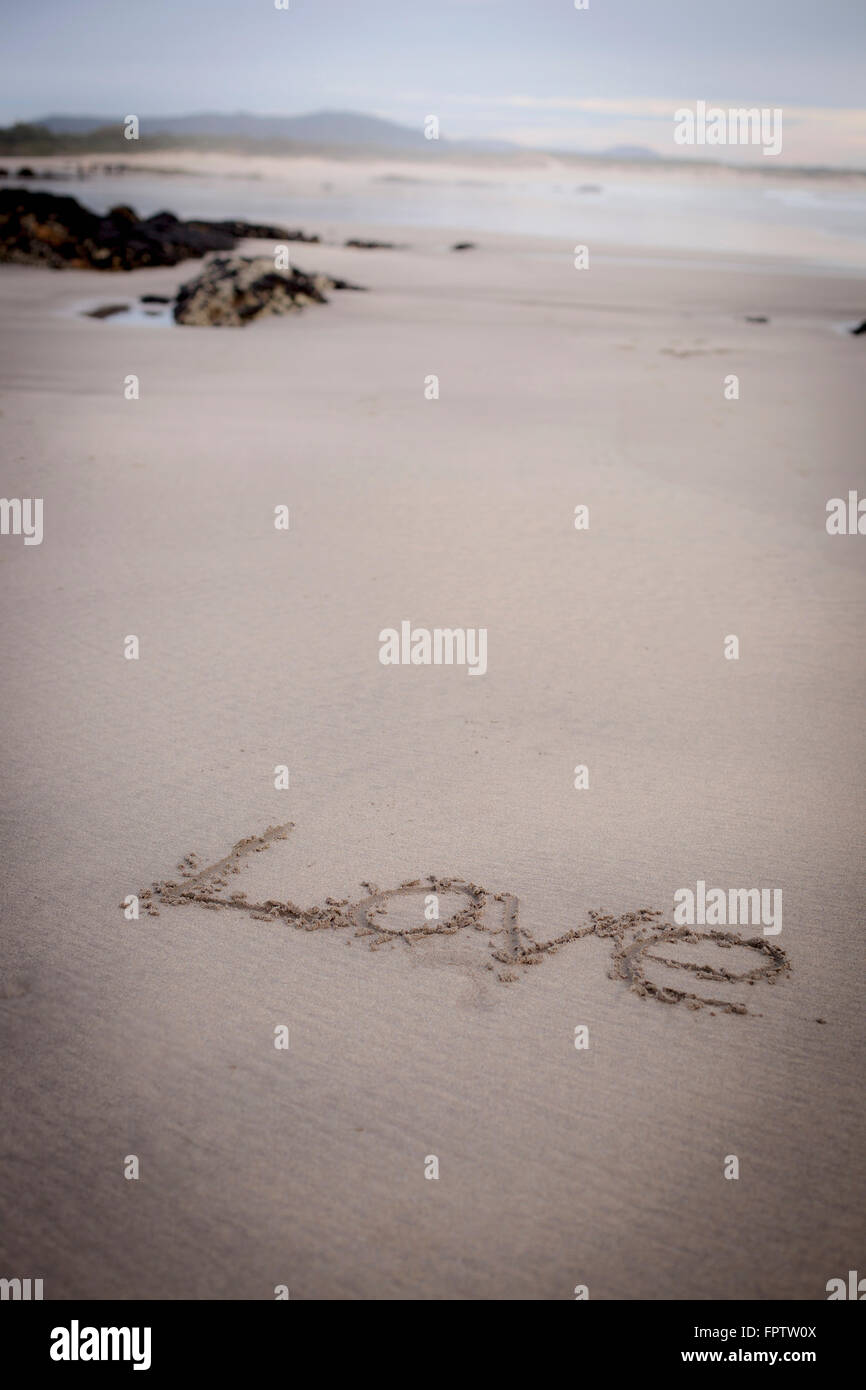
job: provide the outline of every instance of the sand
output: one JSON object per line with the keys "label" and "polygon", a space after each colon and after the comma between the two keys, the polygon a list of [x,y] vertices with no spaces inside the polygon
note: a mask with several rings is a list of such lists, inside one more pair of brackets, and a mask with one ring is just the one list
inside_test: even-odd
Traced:
{"label": "sand", "polygon": [[[2,1272],[45,1279],[45,1297],[270,1299],[283,1283],[293,1299],[569,1299],[584,1284],[592,1299],[824,1299],[826,1281],[862,1263],[863,538],[827,536],[825,502],[863,485],[863,341],[838,329],[865,312],[863,280],[775,261],[594,253],[589,273],[573,270],[571,245],[487,235],[473,252],[450,254],[451,233],[354,226],[351,234],[411,243],[396,252],[299,245],[299,266],[366,284],[371,291],[240,330],[176,328],[84,318],[83,308],[176,287],[191,266],[122,276],[1,267],[3,495],[44,497],[44,544],[0,537],[5,759],[2,1026]],[[782,935],[669,933],[674,892],[697,881],[783,889]],[[488,628],[488,669],[381,666],[378,633],[401,624]],[[427,893],[441,895],[443,930],[422,931]],[[516,948],[571,937],[526,969]],[[149,889],[136,922],[118,904]],[[123,398],[127,374],[139,376],[140,400]],[[276,505],[291,510],[289,531],[273,528]],[[724,660],[727,635],[739,635],[740,660]],[[576,505],[590,507],[589,530],[574,530]],[[740,376],[740,400],[723,397],[728,374]],[[124,660],[124,638],[135,634],[141,658]],[[589,767],[589,789],[574,789],[577,764]],[[739,1180],[724,1179],[727,1156],[739,1156]]]}

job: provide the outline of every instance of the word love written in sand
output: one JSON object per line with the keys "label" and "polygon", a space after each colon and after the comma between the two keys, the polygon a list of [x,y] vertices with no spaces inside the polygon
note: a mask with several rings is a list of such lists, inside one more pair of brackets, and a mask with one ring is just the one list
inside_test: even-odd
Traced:
{"label": "word love written in sand", "polygon": [[[497,978],[507,983],[519,979],[521,970],[538,965],[570,943],[591,935],[610,940],[613,949],[609,978],[623,981],[638,995],[668,1004],[684,1003],[694,1009],[708,1006],[729,1013],[748,1014],[746,1005],[654,983],[646,975],[647,962],[692,973],[700,982],[771,983],[791,969],[785,951],[761,937],[745,938],[734,932],[715,930],[704,933],[660,921],[661,912],[645,908],[617,917],[599,912],[588,912],[589,923],[539,943],[519,922],[519,900],[511,893],[490,891],[474,883],[431,875],[383,892],[367,882],[368,896],[356,902],[326,898],[324,905],[302,909],[291,902],[272,899],[251,903],[243,891],[230,892],[231,881],[251,854],[267,850],[274,841],[287,839],[293,823],[270,827],[261,835],[240,840],[226,857],[202,869],[193,853],[178,865],[182,880],[158,882],[137,896],[149,915],[158,915],[158,905],[197,905],[212,910],[238,910],[259,921],[281,921],[301,931],[345,930],[368,940],[371,951],[399,939],[410,947],[431,936],[450,936],[474,930],[485,933],[491,956],[490,969],[502,966]],[[753,950],[765,959],[750,970],[737,972],[660,955],[656,948],[671,943],[709,944],[726,949],[737,946]],[[457,896],[463,903],[449,918],[407,926],[389,926],[383,919],[396,899],[415,897],[425,901],[431,895]],[[501,904],[501,925],[496,929],[483,919],[490,903]]]}

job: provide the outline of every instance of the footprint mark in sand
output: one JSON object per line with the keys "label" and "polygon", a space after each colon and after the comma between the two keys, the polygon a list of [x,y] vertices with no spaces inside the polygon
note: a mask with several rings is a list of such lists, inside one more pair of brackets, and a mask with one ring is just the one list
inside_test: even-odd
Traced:
{"label": "footprint mark in sand", "polygon": [[[294,824],[290,822],[237,842],[226,857],[202,869],[195,854],[188,855],[178,866],[182,879],[156,882],[138,895],[149,915],[159,915],[159,906],[199,905],[210,910],[241,910],[257,921],[280,921],[301,930],[347,930],[367,940],[371,951],[400,939],[409,947],[430,936],[451,936],[470,929],[487,934],[492,961],[504,966],[498,977],[503,983],[518,980],[522,969],[540,964],[564,946],[591,935],[610,940],[613,945],[609,978],[624,981],[638,996],[669,1004],[684,1003],[692,1009],[708,1008],[744,1016],[750,1012],[743,1004],[653,982],[646,973],[646,961],[692,973],[698,981],[754,984],[762,980],[771,984],[791,970],[785,951],[763,937],[745,938],[735,932],[716,930],[703,933],[662,921],[662,912],[645,907],[619,916],[591,910],[587,924],[540,943],[520,922],[518,897],[506,892],[495,892],[461,879],[430,875],[423,881],[416,879],[385,891],[367,882],[368,896],[356,902],[328,897],[323,905],[302,909],[290,901],[271,899],[250,903],[244,891],[229,892],[231,876],[238,875],[249,855],[267,850],[274,841],[286,840]],[[447,920],[406,927],[389,927],[380,920],[395,900],[431,891],[463,897],[464,902]],[[738,972],[657,954],[653,948],[672,942],[691,944],[711,943],[725,950],[738,945],[766,958],[752,969]],[[488,903],[502,903],[502,925],[495,929],[482,920]]]}

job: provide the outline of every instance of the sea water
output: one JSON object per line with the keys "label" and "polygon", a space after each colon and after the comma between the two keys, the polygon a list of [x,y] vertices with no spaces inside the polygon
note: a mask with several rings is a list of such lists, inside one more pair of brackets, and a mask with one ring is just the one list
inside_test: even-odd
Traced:
{"label": "sea water", "polygon": [[97,173],[81,178],[27,179],[27,187],[73,196],[98,213],[127,202],[143,217],[168,209],[181,217],[238,218],[316,233],[328,228],[427,228],[478,236],[489,233],[547,237],[563,243],[704,254],[710,257],[751,254],[807,262],[811,266],[866,272],[866,176],[823,178],[814,174],[765,174],[761,171],[730,172],[699,166],[687,170],[603,164],[588,169],[551,161],[547,169],[479,169],[458,165],[408,173],[387,173],[388,165],[322,164],[327,176],[316,180],[287,161],[285,174],[245,177],[152,172]]}

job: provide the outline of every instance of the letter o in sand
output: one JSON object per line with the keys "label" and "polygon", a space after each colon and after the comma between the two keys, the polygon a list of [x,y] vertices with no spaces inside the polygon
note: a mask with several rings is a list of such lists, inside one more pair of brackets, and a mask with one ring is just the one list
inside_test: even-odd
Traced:
{"label": "letter o in sand", "polygon": [[[356,928],[376,934],[377,940],[370,943],[372,947],[387,940],[399,938],[411,942],[425,936],[436,935],[452,935],[478,921],[487,896],[484,890],[461,882],[445,881],[436,887],[429,885],[414,885],[377,892],[350,906],[347,911]],[[465,905],[460,907],[446,920],[433,923],[425,921],[417,926],[404,927],[389,926],[380,919],[380,913],[390,902],[401,897],[417,896],[423,904],[424,894],[435,890],[443,895],[456,894],[466,899]]]}

